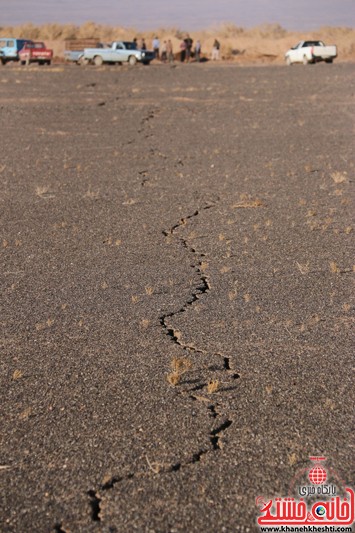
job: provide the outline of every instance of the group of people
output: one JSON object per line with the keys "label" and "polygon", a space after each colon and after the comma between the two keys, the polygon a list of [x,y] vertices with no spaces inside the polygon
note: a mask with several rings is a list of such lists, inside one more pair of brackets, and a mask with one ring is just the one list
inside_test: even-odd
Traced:
{"label": "group of people", "polygon": [[[202,50],[201,43],[198,39],[193,48],[193,39],[188,35],[180,42],[180,62],[189,62],[193,58],[198,62],[200,62],[202,57]],[[164,40],[162,44],[157,35],[152,42],[152,46],[156,59],[160,60],[164,63],[168,62],[170,63],[174,62],[174,54],[172,42],[171,40]],[[213,60],[220,60],[220,43],[216,38],[213,44],[211,58]],[[147,49],[146,43],[143,37],[139,43],[135,37],[134,41],[139,49],[143,50]]]}

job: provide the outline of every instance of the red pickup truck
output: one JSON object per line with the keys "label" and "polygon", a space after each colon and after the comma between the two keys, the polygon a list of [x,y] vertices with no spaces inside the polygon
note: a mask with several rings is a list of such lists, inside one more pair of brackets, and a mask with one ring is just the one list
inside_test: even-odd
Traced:
{"label": "red pickup truck", "polygon": [[47,64],[50,65],[53,57],[53,50],[47,48],[43,42],[26,42],[24,46],[19,53],[19,58],[20,64],[25,65],[35,62],[39,63],[41,65]]}

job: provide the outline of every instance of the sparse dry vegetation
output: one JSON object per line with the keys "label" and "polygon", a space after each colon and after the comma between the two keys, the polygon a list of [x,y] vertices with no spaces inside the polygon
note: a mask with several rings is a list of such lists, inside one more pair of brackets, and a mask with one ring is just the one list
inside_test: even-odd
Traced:
{"label": "sparse dry vegetation", "polygon": [[338,171],[331,174],[331,178],[333,179],[334,183],[339,184],[347,181],[347,173],[345,172],[340,172]]}
{"label": "sparse dry vegetation", "polygon": [[[355,29],[340,27],[324,27],[311,32],[299,32],[287,31],[278,24],[266,24],[252,28],[243,28],[230,23],[226,23],[221,25],[197,31],[191,32],[192,38],[201,41],[203,54],[210,55],[214,39],[218,38],[221,43],[221,55],[223,59],[234,60],[241,64],[252,63],[278,62],[283,64],[285,51],[300,40],[308,39],[313,36],[324,41],[328,44],[337,44],[339,60],[355,60]],[[157,34],[161,40],[171,39],[176,53],[179,49],[179,43],[186,35],[188,29],[169,27],[149,30],[142,32],[132,28],[117,27],[98,24],[92,21],[88,21],[81,25],[49,23],[38,26],[28,23],[12,27],[0,27],[1,34],[12,37],[37,39],[46,41],[47,45],[54,49],[54,56],[61,59],[64,55],[65,41],[76,39],[94,39],[108,44],[114,40],[132,40],[134,36],[140,39],[144,36],[150,48],[153,37]]]}
{"label": "sparse dry vegetation", "polygon": [[168,374],[167,377],[168,382],[173,386],[176,386],[180,382],[181,376],[179,373],[175,372],[172,372]]}
{"label": "sparse dry vegetation", "polygon": [[253,199],[245,199],[238,203],[233,205],[232,207],[233,209],[238,208],[255,208],[262,207],[263,205],[262,201],[259,199],[251,200]]}
{"label": "sparse dry vegetation", "polygon": [[219,384],[219,380],[212,380],[208,382],[207,386],[207,390],[208,394],[212,394],[216,392],[219,388],[220,382]]}
{"label": "sparse dry vegetation", "polygon": [[192,368],[192,364],[190,360],[187,358],[178,358],[174,357],[172,360],[171,365],[173,371],[178,373],[181,375],[185,373]]}
{"label": "sparse dry vegetation", "polygon": [[16,369],[13,373],[12,379],[14,380],[14,381],[19,379],[23,376],[23,372],[20,370]]}
{"label": "sparse dry vegetation", "polygon": [[146,286],[145,289],[146,294],[150,296],[153,295],[154,291],[154,288],[150,286]]}
{"label": "sparse dry vegetation", "polygon": [[192,364],[190,360],[184,357],[180,358],[174,357],[171,362],[172,372],[167,375],[167,379],[169,383],[173,386],[179,385],[181,378],[186,372],[192,368]]}
{"label": "sparse dry vegetation", "polygon": [[331,261],[329,267],[330,265],[330,269],[331,273],[335,273],[336,274],[340,272],[340,270],[337,264],[335,263],[337,262]]}

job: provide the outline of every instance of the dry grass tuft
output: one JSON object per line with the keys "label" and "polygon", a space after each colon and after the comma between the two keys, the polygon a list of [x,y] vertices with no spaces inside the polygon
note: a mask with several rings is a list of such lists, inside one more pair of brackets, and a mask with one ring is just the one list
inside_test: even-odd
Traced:
{"label": "dry grass tuft", "polygon": [[337,171],[331,174],[331,178],[333,179],[334,183],[338,184],[343,183],[347,181],[347,173],[345,172],[342,173],[342,172]]}
{"label": "dry grass tuft", "polygon": [[91,199],[97,199],[99,196],[99,190],[92,190],[90,185],[84,196]]}
{"label": "dry grass tuft", "polygon": [[173,386],[174,386],[178,385],[181,379],[181,374],[180,374],[177,372],[171,372],[171,373],[167,375],[167,381]]}
{"label": "dry grass tuft", "polygon": [[201,272],[205,272],[207,269],[209,265],[208,262],[204,261],[202,261],[199,266],[199,268]]}
{"label": "dry grass tuft", "polygon": [[161,472],[163,470],[164,466],[163,464],[156,462],[152,463],[149,459],[148,456],[146,456],[146,460],[149,467],[155,474],[157,474]]}
{"label": "dry grass tuft", "polygon": [[210,380],[208,384],[207,385],[207,390],[208,394],[212,394],[216,392],[219,388],[220,382],[219,384],[219,380]]}
{"label": "dry grass tuft", "polygon": [[235,299],[237,296],[237,291],[235,290],[228,292],[228,297],[230,301],[236,300]]}
{"label": "dry grass tuft", "polygon": [[294,453],[288,455],[288,461],[290,466],[294,466],[297,462],[297,455]]}
{"label": "dry grass tuft", "polygon": [[26,420],[31,416],[32,412],[32,408],[31,407],[27,407],[23,412],[19,414],[19,418],[22,420]]}
{"label": "dry grass tuft", "polygon": [[171,366],[173,371],[178,373],[181,375],[185,373],[192,368],[192,363],[189,359],[184,357],[180,358],[174,357],[171,362]]}
{"label": "dry grass tuft", "polygon": [[232,206],[233,209],[238,208],[256,208],[264,206],[263,202],[259,199],[254,199],[256,200],[245,200]]}
{"label": "dry grass tuft", "polygon": [[54,198],[54,195],[49,192],[49,188],[45,186],[37,186],[35,190],[37,196],[41,198],[46,198],[46,199],[50,198]]}
{"label": "dry grass tuft", "polygon": [[145,287],[145,291],[147,295],[151,296],[154,292],[154,288],[150,286],[146,286],[148,287]]}
{"label": "dry grass tuft", "polygon": [[296,262],[296,264],[302,275],[309,273],[309,262],[308,262],[305,264],[301,264],[298,262]]}
{"label": "dry grass tuft", "polygon": [[176,386],[180,383],[182,375],[192,368],[192,364],[190,360],[184,357],[180,358],[174,357],[171,362],[172,372],[167,375],[167,380],[172,386]]}
{"label": "dry grass tuft", "polygon": [[19,379],[23,376],[23,372],[20,370],[15,370],[13,373],[12,379],[14,380],[14,381]]}
{"label": "dry grass tuft", "polygon": [[339,273],[340,271],[340,269],[336,263],[332,261],[329,266],[330,266],[330,271],[335,274]]}

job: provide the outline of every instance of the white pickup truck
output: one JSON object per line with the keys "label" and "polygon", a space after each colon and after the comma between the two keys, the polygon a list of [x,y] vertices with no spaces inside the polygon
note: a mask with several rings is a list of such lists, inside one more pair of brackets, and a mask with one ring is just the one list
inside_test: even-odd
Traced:
{"label": "white pickup truck", "polygon": [[301,63],[306,64],[324,61],[331,64],[337,56],[337,47],[333,45],[326,46],[322,41],[300,41],[297,45],[288,50],[285,55],[286,64],[291,65],[294,63]]}
{"label": "white pickup truck", "polygon": [[122,63],[127,62],[131,65],[134,65],[138,62],[148,65],[155,57],[154,51],[138,50],[135,42],[120,41],[116,41],[108,48],[85,48],[81,60],[81,64],[87,64],[91,62],[98,66],[102,65],[104,63]]}

